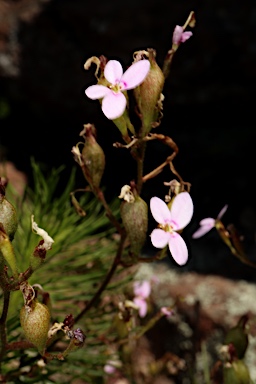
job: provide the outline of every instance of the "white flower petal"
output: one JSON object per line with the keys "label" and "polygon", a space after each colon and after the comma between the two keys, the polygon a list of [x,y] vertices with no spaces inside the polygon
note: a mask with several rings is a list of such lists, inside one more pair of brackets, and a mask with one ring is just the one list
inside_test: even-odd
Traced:
{"label": "white flower petal", "polygon": [[149,71],[150,67],[150,62],[147,60],[141,60],[133,64],[126,70],[121,79],[124,84],[124,89],[128,90],[136,87],[142,83],[145,79]]}
{"label": "white flower petal", "polygon": [[182,229],[188,225],[188,224],[191,220],[193,213],[193,203],[189,193],[187,192],[183,192],[181,193],[180,193],[175,197],[171,207],[171,219],[173,222],[175,226],[175,230],[179,230]]}
{"label": "white flower petal", "polygon": [[169,249],[173,258],[176,262],[176,263],[180,265],[184,265],[187,262],[188,258],[188,250],[185,242],[181,236],[177,233],[173,233],[169,241]]}
{"label": "white flower petal", "polygon": [[163,248],[168,244],[170,237],[170,233],[164,231],[164,230],[158,228],[153,230],[150,236],[151,236],[151,241],[154,247],[159,248]]}
{"label": "white flower petal", "polygon": [[126,107],[126,99],[122,92],[116,93],[115,93],[111,91],[111,92],[106,95],[107,96],[103,98],[102,103],[102,110],[105,115],[108,119],[113,120],[123,115],[124,112]]}
{"label": "white flower petal", "polygon": [[123,74],[123,69],[119,61],[115,60],[111,60],[107,62],[107,63],[104,70],[104,75],[107,80],[112,84],[116,84],[121,78]]}
{"label": "white flower petal", "polygon": [[104,97],[111,92],[111,90],[105,86],[101,85],[91,85],[93,86],[89,86],[85,91],[86,96],[93,100],[98,99],[100,99]]}
{"label": "white flower petal", "polygon": [[150,208],[152,215],[157,222],[157,223],[161,224],[165,224],[165,223],[170,221],[171,219],[171,214],[169,209],[167,205],[164,201],[157,197],[152,197],[150,201]]}

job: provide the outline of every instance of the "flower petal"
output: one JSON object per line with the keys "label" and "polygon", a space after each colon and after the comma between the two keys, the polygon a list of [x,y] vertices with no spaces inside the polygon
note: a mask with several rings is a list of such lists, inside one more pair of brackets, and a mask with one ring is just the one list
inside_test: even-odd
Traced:
{"label": "flower petal", "polygon": [[181,193],[180,193],[175,197],[171,207],[171,219],[173,222],[175,226],[174,230],[179,230],[185,228],[191,220],[193,213],[193,203],[189,193],[187,192],[183,192]]}
{"label": "flower petal", "polygon": [[164,230],[158,228],[153,230],[150,236],[151,236],[151,241],[154,247],[159,248],[163,248],[167,245],[170,238],[170,233],[164,231]]}
{"label": "flower petal", "polygon": [[187,31],[182,33],[180,41],[183,43],[189,39],[192,35],[192,32],[191,31]]}
{"label": "flower petal", "polygon": [[215,219],[211,218],[204,218],[206,219],[202,219],[199,224],[203,226],[208,226],[212,228],[215,226]]}
{"label": "flower petal", "polygon": [[134,284],[134,292],[135,296],[140,296],[140,297],[145,299],[146,298],[150,295],[151,290],[151,286],[149,281],[146,280],[141,282],[137,281]]}
{"label": "flower petal", "polygon": [[104,372],[108,374],[112,374],[116,372],[116,367],[114,367],[114,366],[110,364],[106,364],[103,369],[104,369]]}
{"label": "flower petal", "polygon": [[115,93],[111,91],[111,92],[106,95],[107,96],[103,98],[102,103],[102,110],[105,115],[108,119],[113,120],[123,115],[124,112],[126,107],[126,99],[123,93]]}
{"label": "flower petal", "polygon": [[192,238],[196,239],[202,236],[208,232],[213,228],[214,228],[216,220],[212,218],[206,218],[202,220],[201,220],[199,224],[200,226],[196,232],[194,232],[193,236],[192,234]]}
{"label": "flower petal", "polygon": [[93,86],[89,86],[85,91],[86,96],[93,100],[98,99],[100,99],[104,97],[108,94],[111,93],[111,90],[105,86],[101,85],[91,85]]}
{"label": "flower petal", "polygon": [[176,262],[176,263],[180,265],[184,265],[187,262],[188,258],[188,250],[185,242],[181,236],[178,233],[174,232],[171,236],[170,240],[169,241],[169,249],[173,258]]}
{"label": "flower petal", "polygon": [[221,210],[218,215],[217,218],[219,220],[220,220],[227,210],[228,206],[227,203]]}
{"label": "flower petal", "polygon": [[157,223],[162,224],[163,224],[170,221],[171,219],[171,213],[167,205],[164,201],[157,197],[152,197],[150,201],[150,208],[152,215],[157,222]]}
{"label": "flower petal", "polygon": [[138,307],[139,311],[139,316],[141,317],[145,317],[147,313],[147,302],[143,299],[136,297],[135,297],[133,301],[136,306]]}
{"label": "flower petal", "polygon": [[126,70],[121,79],[126,90],[132,89],[136,87],[142,83],[145,79],[149,71],[150,67],[150,62],[147,60],[141,60],[133,64]]}
{"label": "flower petal", "polygon": [[169,317],[173,315],[173,311],[171,310],[167,307],[161,307],[160,311],[167,317]]}
{"label": "flower petal", "polygon": [[213,228],[211,227],[205,226],[201,226],[192,236],[192,238],[196,239],[201,237],[211,230]]}
{"label": "flower petal", "polygon": [[174,30],[172,40],[173,44],[178,44],[180,43],[183,31],[183,27],[178,25],[177,25]]}
{"label": "flower petal", "polygon": [[107,62],[107,63],[104,70],[104,75],[107,80],[112,84],[115,84],[118,80],[119,82],[123,74],[123,69],[119,61],[115,60],[111,60]]}

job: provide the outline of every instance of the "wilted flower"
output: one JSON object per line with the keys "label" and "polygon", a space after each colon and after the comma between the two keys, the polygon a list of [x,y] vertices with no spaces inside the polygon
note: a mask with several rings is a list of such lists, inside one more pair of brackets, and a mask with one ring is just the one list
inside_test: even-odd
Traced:
{"label": "wilted flower", "polygon": [[91,99],[102,99],[102,110],[106,117],[111,120],[117,119],[118,117],[122,116],[125,110],[127,101],[123,92],[135,88],[143,82],[149,72],[150,64],[148,60],[140,60],[129,67],[124,73],[120,62],[116,60],[110,60],[106,65],[104,71],[104,77],[111,85],[105,86],[100,84],[89,86],[85,91],[86,95]]}
{"label": "wilted flower", "polygon": [[228,205],[225,205],[219,213],[216,219],[212,218],[206,218],[200,221],[199,226],[200,224],[200,228],[192,235],[192,238],[196,239],[201,237],[208,232],[213,228],[216,226],[216,222],[220,221],[220,220],[225,213],[228,207]]}
{"label": "wilted flower", "polygon": [[48,234],[44,229],[40,228],[36,222],[34,220],[34,215],[32,215],[31,218],[32,226],[32,230],[38,235],[42,237],[44,241],[42,245],[41,243],[39,246],[39,248],[44,249],[47,251],[51,249],[54,242],[54,241]]}
{"label": "wilted flower", "polygon": [[140,317],[145,317],[147,313],[147,302],[146,300],[149,296],[151,292],[151,286],[149,281],[145,280],[146,281],[138,282],[139,281],[134,282],[134,294],[135,296],[133,300],[134,304],[138,307]]}
{"label": "wilted flower", "polygon": [[188,257],[188,250],[184,241],[177,231],[181,230],[188,225],[191,220],[193,213],[193,202],[188,192],[181,192],[174,199],[170,209],[164,201],[157,197],[150,198],[150,206],[151,212],[155,220],[159,223],[158,228],[153,230],[151,237],[152,244],[157,248],[164,248],[168,243],[169,249],[175,261],[180,265],[186,264]]}
{"label": "wilted flower", "polygon": [[173,44],[178,45],[181,43],[183,43],[187,40],[192,36],[192,32],[190,31],[183,31],[183,27],[178,25],[174,28],[173,36],[172,40]]}

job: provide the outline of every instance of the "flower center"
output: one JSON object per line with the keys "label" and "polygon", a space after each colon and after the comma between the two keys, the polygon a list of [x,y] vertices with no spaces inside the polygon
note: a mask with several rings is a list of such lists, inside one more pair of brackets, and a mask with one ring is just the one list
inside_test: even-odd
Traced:
{"label": "flower center", "polygon": [[168,223],[164,224],[159,224],[158,227],[159,228],[165,231],[166,232],[173,233],[174,230],[173,229],[172,225]]}
{"label": "flower center", "polygon": [[124,84],[125,85],[122,81],[118,80],[117,80],[115,84],[111,84],[109,87],[113,92],[117,93],[121,92],[124,88]]}

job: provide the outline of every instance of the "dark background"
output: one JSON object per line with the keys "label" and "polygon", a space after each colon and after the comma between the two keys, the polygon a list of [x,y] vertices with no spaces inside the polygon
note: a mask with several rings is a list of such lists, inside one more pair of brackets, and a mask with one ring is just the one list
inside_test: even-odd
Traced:
{"label": "dark background", "polygon": [[[157,131],[172,137],[181,151],[173,164],[185,180],[192,183],[191,193],[195,207],[194,219],[184,233],[190,246],[191,261],[183,269],[222,274],[238,278],[254,279],[254,270],[236,261],[214,230],[201,240],[192,240],[191,235],[203,217],[215,217],[225,204],[229,204],[229,208],[223,219],[225,224],[234,223],[244,237],[244,244],[249,256],[256,258],[255,236],[256,224],[256,209],[254,184],[255,162],[255,95],[256,73],[256,4],[254,0],[165,1],[132,0],[128,2],[117,0],[109,2],[103,1],[68,0],[34,1],[25,0],[7,1],[0,0],[0,99],[1,103],[0,136],[1,156],[15,163],[17,167],[31,177],[30,157],[43,164],[46,170],[66,163],[63,185],[74,163],[71,149],[79,140],[79,134],[85,123],[94,123],[98,131],[98,140],[106,152],[107,166],[103,181],[109,199],[119,194],[121,187],[134,177],[134,169],[130,163],[129,151],[113,149],[112,143],[120,140],[119,133],[111,121],[107,120],[102,113],[98,102],[88,100],[84,93],[85,88],[94,82],[93,70],[85,71],[83,65],[87,58],[103,54],[109,59],[114,58],[120,60],[124,67],[130,65],[133,52],[139,49],[154,48],[157,52],[157,62],[162,65],[166,52],[170,49],[173,30],[176,24],[183,25],[191,10],[195,11],[197,23],[193,31],[193,37],[180,47],[174,59],[170,75],[165,85],[164,119]],[[151,196],[156,195],[162,198],[167,191],[162,182],[174,178],[166,169],[160,176],[145,185],[144,198],[148,201]],[[149,149],[145,167],[147,172],[161,163],[170,153],[166,147],[153,143]],[[77,187],[83,186],[83,179],[78,176]]]}

